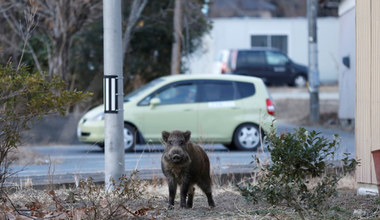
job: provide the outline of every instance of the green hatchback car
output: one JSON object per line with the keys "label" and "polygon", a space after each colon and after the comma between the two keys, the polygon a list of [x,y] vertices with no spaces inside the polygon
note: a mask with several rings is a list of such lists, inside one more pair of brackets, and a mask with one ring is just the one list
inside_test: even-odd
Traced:
{"label": "green hatchback car", "polygon": [[[260,78],[235,75],[221,75],[187,74],[161,77],[152,81],[124,97],[124,150],[133,151],[135,144],[154,143],[160,143],[162,130],[191,130],[192,141],[206,143],[220,143],[232,150],[256,150],[260,144],[264,134],[268,132],[275,122],[274,117],[274,106],[265,85]],[[79,121],[77,131],[78,139],[85,143],[96,143],[103,148],[104,136],[104,105],[100,105],[86,113]]]}

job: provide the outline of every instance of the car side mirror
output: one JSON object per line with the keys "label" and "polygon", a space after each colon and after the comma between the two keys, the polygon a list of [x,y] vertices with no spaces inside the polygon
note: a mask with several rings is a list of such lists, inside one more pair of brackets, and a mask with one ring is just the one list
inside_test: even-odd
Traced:
{"label": "car side mirror", "polygon": [[152,108],[160,104],[161,102],[159,98],[155,97],[150,100],[150,105]]}

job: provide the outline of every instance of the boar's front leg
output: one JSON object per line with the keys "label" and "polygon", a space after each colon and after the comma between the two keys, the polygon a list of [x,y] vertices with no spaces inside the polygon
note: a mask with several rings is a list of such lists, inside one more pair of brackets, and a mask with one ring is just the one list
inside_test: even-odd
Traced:
{"label": "boar's front leg", "polygon": [[174,180],[170,180],[168,181],[169,193],[169,208],[173,208],[174,204],[175,197],[177,189],[177,184]]}
{"label": "boar's front leg", "polygon": [[195,188],[192,186],[190,186],[188,190],[187,206],[187,208],[192,208],[193,204],[194,192]]}
{"label": "boar's front leg", "polygon": [[186,182],[181,185],[180,195],[181,193],[180,198],[180,203],[181,201],[180,206],[181,208],[185,208],[187,207],[186,204],[186,200],[190,184],[187,182]]}

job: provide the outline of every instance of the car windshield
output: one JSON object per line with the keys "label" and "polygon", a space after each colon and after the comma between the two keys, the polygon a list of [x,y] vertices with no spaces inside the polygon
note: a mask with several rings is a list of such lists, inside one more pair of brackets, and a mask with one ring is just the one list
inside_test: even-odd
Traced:
{"label": "car windshield", "polygon": [[142,93],[146,91],[148,89],[154,86],[163,81],[165,80],[161,78],[158,78],[144,85],[138,89],[128,94],[124,97],[124,102],[126,102],[131,101],[137,97]]}

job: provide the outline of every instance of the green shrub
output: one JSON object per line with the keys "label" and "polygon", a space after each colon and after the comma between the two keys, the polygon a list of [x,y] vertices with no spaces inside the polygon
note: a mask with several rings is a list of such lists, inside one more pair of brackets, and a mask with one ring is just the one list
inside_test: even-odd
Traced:
{"label": "green shrub", "polygon": [[239,186],[239,190],[246,199],[250,201],[256,202],[263,199],[272,205],[283,204],[292,207],[298,212],[301,218],[304,218],[304,214],[309,214],[310,210],[319,212],[326,207],[326,203],[327,199],[336,194],[338,181],[347,174],[354,171],[358,162],[354,159],[350,159],[348,154],[344,154],[343,158],[338,161],[335,157],[335,153],[339,144],[338,135],[334,135],[333,140],[329,140],[314,131],[309,132],[304,128],[297,128],[295,132],[278,135],[274,132],[268,135],[268,150],[271,156],[271,163],[263,165],[256,156],[256,164],[261,170],[258,174],[257,184],[248,184],[244,186]]}
{"label": "green shrub", "polygon": [[51,79],[46,75],[42,73],[30,73],[25,65],[16,70],[11,64],[4,66],[0,65],[0,198],[2,198],[2,188],[5,180],[8,176],[8,169],[10,162],[7,158],[8,154],[17,147],[21,140],[20,132],[29,129],[33,121],[40,118],[44,115],[57,113],[64,114],[67,107],[72,105],[88,97],[90,94],[77,91],[70,91],[66,90],[66,85],[64,81],[55,76]]}

